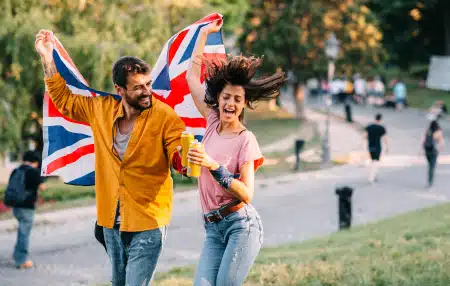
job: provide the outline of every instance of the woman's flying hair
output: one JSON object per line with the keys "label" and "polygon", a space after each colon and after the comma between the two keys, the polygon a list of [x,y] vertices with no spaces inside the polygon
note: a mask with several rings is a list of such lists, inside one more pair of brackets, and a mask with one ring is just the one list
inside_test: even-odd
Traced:
{"label": "woman's flying hair", "polygon": [[242,86],[245,91],[245,99],[249,108],[255,108],[252,104],[262,100],[268,100],[277,97],[281,88],[287,80],[284,72],[278,72],[270,76],[254,79],[257,70],[260,66],[262,62],[262,58],[252,57],[245,57],[241,55],[239,56],[228,56],[228,61],[213,61],[215,62],[206,61],[206,90],[205,103],[212,109],[218,109],[218,97],[224,88],[226,84]]}

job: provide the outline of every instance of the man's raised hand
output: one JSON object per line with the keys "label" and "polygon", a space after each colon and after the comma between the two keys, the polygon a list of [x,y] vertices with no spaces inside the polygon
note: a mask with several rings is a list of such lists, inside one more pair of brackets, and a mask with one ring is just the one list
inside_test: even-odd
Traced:
{"label": "man's raised hand", "polygon": [[36,36],[35,45],[36,50],[40,56],[43,67],[44,72],[46,79],[51,77],[58,72],[57,71],[55,64],[53,60],[53,52],[55,44],[54,35],[52,31],[46,30],[40,30]]}
{"label": "man's raised hand", "polygon": [[40,30],[38,34],[36,35],[35,46],[36,50],[41,57],[43,61],[50,62],[53,60],[54,38],[53,32],[52,32],[48,30]]}

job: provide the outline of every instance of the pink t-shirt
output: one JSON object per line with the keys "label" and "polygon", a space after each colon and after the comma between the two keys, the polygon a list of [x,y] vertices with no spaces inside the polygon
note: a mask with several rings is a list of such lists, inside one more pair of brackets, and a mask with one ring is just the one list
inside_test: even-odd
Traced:
{"label": "pink t-shirt", "polygon": [[[259,148],[257,141],[253,133],[247,130],[238,135],[219,135],[217,131],[219,123],[219,119],[216,111],[210,110],[207,117],[207,124],[205,134],[202,142],[204,146],[206,153],[217,162],[225,167],[234,174],[239,173],[240,167],[249,162],[254,161],[254,167],[255,171],[263,163],[264,159]],[[201,167],[201,175],[198,182],[200,195],[200,200],[203,212],[207,213],[224,205],[232,201],[235,197],[218,184],[212,176],[207,168]]]}

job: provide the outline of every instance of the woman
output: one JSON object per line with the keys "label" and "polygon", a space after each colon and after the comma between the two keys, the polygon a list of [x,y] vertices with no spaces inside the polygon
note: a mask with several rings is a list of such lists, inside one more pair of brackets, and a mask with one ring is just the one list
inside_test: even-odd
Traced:
{"label": "woman", "polygon": [[438,147],[441,152],[445,144],[444,143],[443,134],[441,129],[437,121],[433,120],[430,124],[428,129],[423,137],[422,143],[427,161],[428,161],[428,189],[433,185],[434,173],[438,155]]}
{"label": "woman", "polygon": [[205,223],[206,237],[200,260],[196,272],[194,285],[241,285],[248,273],[261,247],[263,239],[263,230],[260,216],[251,204],[254,190],[254,172],[264,161],[255,137],[241,122],[244,110],[257,100],[275,98],[286,79],[282,72],[267,78],[254,80],[253,77],[262,60],[254,57],[248,58],[241,56],[231,57],[227,63],[208,63],[208,70],[206,78],[206,91],[200,80],[202,57],[207,37],[211,33],[220,31],[222,24],[220,19],[202,28],[198,37],[186,77],[196,107],[208,122],[203,140],[204,149],[190,149],[188,155],[189,161],[202,166],[199,182],[200,199]]}

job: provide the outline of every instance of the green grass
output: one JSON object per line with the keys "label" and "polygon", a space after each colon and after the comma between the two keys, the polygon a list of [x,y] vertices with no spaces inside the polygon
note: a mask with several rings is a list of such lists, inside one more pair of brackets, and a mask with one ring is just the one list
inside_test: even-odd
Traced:
{"label": "green grass", "polygon": [[[349,231],[338,232],[329,236],[296,244],[290,244],[275,248],[264,248],[259,255],[247,278],[245,285],[325,285],[329,286],[338,285],[368,285],[421,285],[445,286],[450,285],[450,203],[422,210],[364,226],[356,227]],[[158,273],[155,285],[191,285],[195,266],[184,268],[176,268],[166,273]]]}
{"label": "green grass", "polygon": [[429,89],[425,88],[413,87],[409,87],[407,96],[407,100],[410,106],[415,108],[426,109],[430,108],[434,103],[435,101],[439,100],[443,100],[448,107],[450,107],[450,92]]}
{"label": "green grass", "polygon": [[266,104],[262,103],[255,109],[246,113],[246,127],[255,134],[258,141],[259,146],[267,145],[293,134],[301,132],[302,122],[295,118],[283,109],[269,110]]}
{"label": "green grass", "polygon": [[[66,209],[66,208],[83,206],[95,204],[95,192],[93,186],[85,187],[68,185],[56,178],[48,178],[45,183],[48,188],[44,191],[40,191],[38,195],[39,200],[39,204],[37,208],[37,212],[46,212],[61,209]],[[12,217],[10,211],[5,213],[0,213],[0,220],[4,219],[8,219]],[[6,185],[0,185],[0,200],[3,200]]]}
{"label": "green grass", "polygon": [[[51,177],[46,180],[45,185],[46,183],[47,189],[39,193],[40,197],[47,201],[63,201],[76,199],[83,198],[95,198],[95,194],[94,187],[92,186],[85,187],[81,186],[74,186],[65,184],[57,178]],[[6,185],[0,185],[0,198],[3,198]]]}

